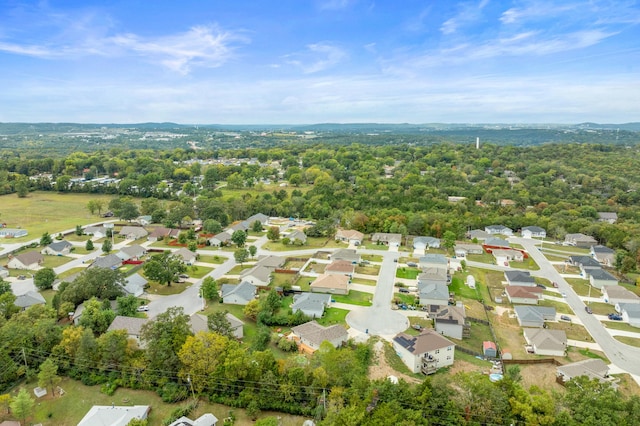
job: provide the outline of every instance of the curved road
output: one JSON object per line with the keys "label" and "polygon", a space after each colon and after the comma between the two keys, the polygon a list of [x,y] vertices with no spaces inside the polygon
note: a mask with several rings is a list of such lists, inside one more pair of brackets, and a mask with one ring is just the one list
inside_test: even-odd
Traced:
{"label": "curved road", "polygon": [[614,365],[627,372],[636,375],[640,375],[640,348],[633,347],[622,343],[613,338],[598,319],[592,315],[586,313],[584,303],[559,273],[539,250],[536,244],[536,240],[511,237],[509,241],[522,245],[539,266],[540,270],[532,274],[549,280],[558,284],[558,290],[567,294],[566,301],[594,339],[600,346],[609,359]]}

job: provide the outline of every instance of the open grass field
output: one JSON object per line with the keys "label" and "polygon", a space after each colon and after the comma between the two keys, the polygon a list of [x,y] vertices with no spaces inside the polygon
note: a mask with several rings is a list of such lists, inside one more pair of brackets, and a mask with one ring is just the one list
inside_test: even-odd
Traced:
{"label": "open grass field", "polygon": [[[79,382],[64,378],[60,384],[66,395],[53,397],[49,395],[38,399],[32,416],[26,421],[30,424],[40,423],[49,425],[66,426],[77,425],[93,405],[103,405],[108,406],[112,404],[119,405],[148,405],[152,407],[148,420],[149,426],[161,426],[175,408],[185,405],[186,401],[181,403],[165,404],[155,392],[120,388],[111,396],[101,393],[99,385],[93,386],[86,386]],[[207,412],[212,412],[219,420],[229,416],[229,411],[233,410],[236,420],[235,425],[245,426],[254,424],[242,409],[233,408],[218,404],[207,403],[206,399],[201,399],[198,407],[189,417],[196,418]],[[279,424],[283,426],[300,425],[305,420],[301,417],[278,413],[263,412],[260,417],[277,416],[281,419]],[[35,380],[24,385],[32,396],[32,389],[38,385]],[[10,418],[1,414],[0,419]]]}
{"label": "open grass field", "polygon": [[86,206],[89,200],[104,200],[105,208],[113,197],[95,194],[62,194],[54,192],[32,192],[25,198],[18,198],[16,194],[11,194],[0,196],[0,212],[3,221],[10,228],[19,228],[26,229],[29,234],[22,238],[11,239],[11,242],[22,242],[40,238],[44,232],[48,232],[53,235],[61,231],[73,229],[78,225],[84,225],[104,220],[96,215],[91,215]]}

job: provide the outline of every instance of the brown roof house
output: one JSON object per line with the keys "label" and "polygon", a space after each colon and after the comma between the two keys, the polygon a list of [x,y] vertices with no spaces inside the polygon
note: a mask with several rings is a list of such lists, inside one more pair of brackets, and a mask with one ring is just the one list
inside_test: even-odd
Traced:
{"label": "brown roof house", "polygon": [[379,244],[383,244],[392,247],[399,247],[402,242],[402,234],[396,233],[374,233],[371,238],[372,242]]}
{"label": "brown roof house", "polygon": [[344,275],[352,276],[355,270],[355,266],[350,262],[346,260],[335,260],[325,267],[325,274],[329,274]]}
{"label": "brown roof house", "polygon": [[454,361],[454,352],[455,345],[436,331],[432,329],[425,329],[417,336],[412,336],[405,333],[400,333],[394,337],[392,343],[393,347],[402,360],[413,373],[421,372],[425,374],[431,374],[436,372],[440,368],[453,365]]}
{"label": "brown roof house", "polygon": [[440,307],[433,317],[435,325],[435,330],[442,335],[461,340],[462,338],[470,336],[470,324],[466,319],[466,312],[463,304],[459,302],[460,305],[452,306],[445,305]]}
{"label": "brown roof house", "polygon": [[335,235],[335,240],[349,243],[357,246],[362,244],[364,237],[364,233],[354,230],[345,230],[339,229]]}
{"label": "brown roof house", "polygon": [[327,341],[334,347],[339,347],[347,341],[349,336],[346,329],[340,325],[334,325],[326,327],[319,324],[315,321],[311,321],[306,323],[296,326],[291,329],[293,335],[292,338],[298,342],[300,346],[300,350],[308,353],[312,353],[319,349],[322,342]]}
{"label": "brown roof house", "polygon": [[543,296],[543,291],[540,287],[518,286],[508,286],[504,289],[510,302],[516,304],[522,304],[537,305],[539,300],[542,300]]}
{"label": "brown roof house", "polygon": [[349,290],[348,285],[350,281],[349,277],[345,275],[322,274],[313,281],[310,286],[312,292],[338,294],[343,295],[347,295]]}
{"label": "brown roof house", "polygon": [[7,267],[11,269],[18,269],[35,270],[39,269],[44,262],[44,258],[42,254],[33,250],[32,252],[23,253],[15,256],[11,258],[7,264]]}
{"label": "brown roof house", "polygon": [[121,330],[125,330],[130,338],[135,340],[141,348],[145,348],[145,343],[140,339],[142,326],[150,320],[145,318],[140,318],[121,316],[117,315],[114,319],[106,331]]}
{"label": "brown roof house", "polygon": [[197,258],[197,254],[184,247],[181,247],[181,248],[173,252],[172,255],[177,256],[181,259],[184,264],[188,265],[192,265],[196,262]]}
{"label": "brown roof house", "polygon": [[147,241],[157,241],[166,237],[173,238],[177,238],[178,234],[179,234],[180,230],[167,228],[161,226],[155,228],[147,237]]}
{"label": "brown roof house", "polygon": [[140,226],[123,226],[119,232],[119,235],[123,236],[127,239],[131,240],[135,240],[146,237],[149,233],[146,229]]}
{"label": "brown roof house", "polygon": [[602,286],[602,298],[604,302],[615,306],[616,304],[621,303],[640,303],[640,297],[634,293],[621,286]]}

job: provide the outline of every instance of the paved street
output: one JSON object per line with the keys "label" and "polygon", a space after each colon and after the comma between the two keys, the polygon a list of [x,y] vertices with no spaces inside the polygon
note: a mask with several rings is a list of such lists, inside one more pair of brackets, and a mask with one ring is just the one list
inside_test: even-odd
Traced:
{"label": "paved street", "polygon": [[614,339],[609,332],[602,324],[599,320],[592,315],[586,313],[585,308],[585,304],[561,275],[538,249],[538,241],[529,239],[511,237],[509,241],[523,246],[540,267],[540,270],[535,273],[536,276],[544,277],[552,282],[557,282],[559,291],[567,293],[566,301],[574,311],[575,315],[585,327],[607,356],[611,362],[622,370],[635,375],[640,375],[640,348],[633,347],[622,343]]}

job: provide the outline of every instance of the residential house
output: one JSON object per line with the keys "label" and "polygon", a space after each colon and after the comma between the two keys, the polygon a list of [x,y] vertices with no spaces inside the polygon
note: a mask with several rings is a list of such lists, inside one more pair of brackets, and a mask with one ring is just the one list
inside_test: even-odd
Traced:
{"label": "residential house", "polygon": [[491,235],[497,235],[512,236],[513,234],[513,230],[505,226],[501,225],[491,225],[484,228],[485,232]]}
{"label": "residential house", "polygon": [[497,347],[495,343],[491,341],[483,341],[483,355],[488,358],[496,358],[497,356]]}
{"label": "residential house", "polygon": [[535,287],[536,283],[534,277],[532,277],[528,271],[511,270],[513,271],[505,271],[504,276],[509,286],[520,286]]}
{"label": "residential house", "polygon": [[534,306],[526,305],[514,305],[514,311],[519,324],[522,327],[535,327],[542,328],[545,321],[551,321],[555,320],[556,314],[556,309],[552,307]]}
{"label": "residential house", "polygon": [[601,245],[595,245],[590,248],[590,253],[600,264],[611,267],[615,261],[615,251],[605,246]]}
{"label": "residential house", "polygon": [[72,251],[73,245],[67,241],[63,240],[61,241],[57,241],[50,244],[41,250],[41,254],[46,255],[63,256],[67,255]]}
{"label": "residential house", "polygon": [[239,285],[223,284],[221,290],[221,296],[223,299],[223,303],[228,304],[246,305],[247,304],[256,297],[257,290],[254,285],[247,281],[242,281]]}
{"label": "residential house", "polygon": [[349,291],[348,286],[350,278],[344,275],[326,274],[327,273],[319,275],[311,284],[310,287],[312,292],[321,293],[325,293],[347,295]]}
{"label": "residential house", "polygon": [[122,266],[122,259],[115,254],[111,254],[95,258],[93,262],[89,267],[96,267],[108,269],[112,269],[114,270]]}
{"label": "residential house", "polygon": [[466,313],[463,303],[455,306],[440,306],[434,315],[430,315],[434,320],[434,327],[437,332],[448,337],[459,339],[470,336],[470,325],[466,318]]}
{"label": "residential house", "polygon": [[334,261],[339,260],[345,260],[355,264],[360,263],[361,259],[360,255],[359,255],[355,249],[338,249],[330,255],[330,259]]}
{"label": "residential house", "polygon": [[147,419],[148,415],[151,410],[151,406],[145,405],[136,405],[116,406],[112,404],[108,406],[93,406],[81,420],[77,426],[125,426],[135,419],[142,420]]}
{"label": "residential house", "polygon": [[347,330],[341,325],[334,325],[325,327],[319,324],[315,320],[291,328],[293,339],[298,342],[301,352],[312,353],[319,349],[321,344],[326,340],[333,346],[337,348],[341,346],[348,340],[349,336]]}
{"label": "residential house", "polygon": [[14,256],[9,259],[7,266],[10,269],[18,269],[35,270],[39,269],[44,262],[44,258],[41,253],[35,251],[31,251]]}
{"label": "residential house", "polygon": [[19,229],[7,228],[0,227],[0,238],[19,238],[28,235],[27,231],[23,229]]}
{"label": "residential house", "polygon": [[483,241],[491,237],[491,235],[487,232],[483,230],[477,229],[473,229],[475,230],[472,230],[467,233],[467,237],[471,240]]}
{"label": "residential house", "polygon": [[402,234],[394,233],[374,233],[371,238],[374,243],[386,245],[392,247],[399,247],[402,242]]}
{"label": "residential house", "polygon": [[[189,320],[191,330],[194,334],[203,331],[207,332],[210,331],[207,316],[197,313],[192,314]],[[234,337],[238,339],[243,339],[243,330],[244,322],[239,319],[230,313],[226,313],[225,318],[229,322],[231,331]]]}
{"label": "residential house", "polygon": [[518,250],[508,249],[493,249],[492,254],[496,260],[496,265],[501,265],[508,266],[510,261],[520,261],[520,262],[524,260],[524,256],[522,252]]}
{"label": "residential house", "polygon": [[564,383],[576,377],[585,376],[592,380],[596,379],[601,382],[605,382],[609,381],[609,367],[602,359],[596,358],[590,358],[576,362],[556,367],[556,376]]}
{"label": "residential house", "polygon": [[591,285],[595,288],[601,289],[605,286],[618,286],[618,279],[610,273],[602,269],[590,269],[589,272],[589,281]]}
{"label": "residential house", "polygon": [[465,257],[470,254],[483,254],[484,250],[480,244],[476,244],[460,243],[456,242],[456,244],[454,248],[456,257]]}
{"label": "residential house", "polygon": [[573,256],[569,256],[569,263],[574,266],[578,266],[582,272],[584,272],[583,268],[588,267],[594,267],[599,268],[601,267],[597,260],[590,256],[582,255],[575,255]]}
{"label": "residential house", "polygon": [[144,292],[148,282],[146,279],[137,273],[135,273],[125,278],[124,290],[127,294],[132,295],[136,297],[140,297]]}
{"label": "residential house", "polygon": [[296,230],[291,231],[287,236],[287,238],[289,238],[291,244],[304,244],[307,242],[307,238],[306,234],[302,231],[296,229]]}
{"label": "residential house", "polygon": [[116,253],[116,257],[117,256],[124,261],[130,260],[137,261],[147,254],[147,250],[145,247],[138,245],[133,245],[131,246],[127,246],[123,247],[120,251]]}
{"label": "residential house", "polygon": [[245,222],[240,222],[235,224],[234,224],[228,228],[229,233],[233,234],[234,232],[239,231],[248,232],[249,230],[249,224]]}
{"label": "residential house", "polygon": [[601,292],[602,290],[602,298],[604,302],[615,306],[620,303],[640,303],[640,297],[634,293],[621,286],[603,286]]}
{"label": "residential house", "polygon": [[449,340],[433,329],[424,329],[418,336],[412,336],[405,333],[400,333],[393,338],[392,343],[393,348],[401,359],[413,373],[421,372],[425,374],[431,374],[436,372],[440,368],[453,365],[454,361],[454,352],[455,345]]}
{"label": "residential house", "polygon": [[495,237],[489,237],[484,241],[483,246],[486,249],[505,249],[510,247],[510,243],[507,241],[501,238]]}
{"label": "residential house", "polygon": [[418,296],[420,300],[420,304],[424,306],[431,305],[447,305],[449,300],[449,292],[446,283],[437,283],[427,282],[418,284]]}
{"label": "residential house", "polygon": [[167,228],[162,226],[158,226],[152,230],[147,237],[147,240],[153,242],[167,238],[177,238],[180,232],[180,229],[175,229]]}
{"label": "residential house", "polygon": [[620,313],[622,315],[623,321],[627,322],[630,325],[636,327],[640,327],[640,304],[634,303],[620,303],[615,307]]}
{"label": "residential house", "polygon": [[113,231],[113,227],[99,226],[89,226],[85,228],[84,229],[84,234],[87,235],[91,236],[95,239],[99,239],[107,237],[109,233]]}
{"label": "residential house", "polygon": [[434,237],[428,236],[421,236],[413,238],[413,246],[414,250],[423,251],[429,248],[440,248],[440,243],[441,243],[440,239]]}
{"label": "residential house", "polygon": [[524,238],[546,238],[546,230],[543,228],[536,226],[526,226],[528,227],[523,227],[521,230],[521,236]]}
{"label": "residential house", "polygon": [[231,241],[231,236],[228,232],[224,231],[210,238],[209,239],[209,245],[213,247],[220,247],[229,244],[232,240]]}
{"label": "residential house", "polygon": [[218,423],[218,419],[211,413],[206,413],[201,416],[195,420],[191,420],[190,418],[184,416],[179,418],[168,426],[216,426]]}
{"label": "residential house", "polygon": [[143,216],[139,216],[136,221],[141,225],[143,226],[147,226],[152,224],[153,223],[152,216],[150,215],[141,215]]}
{"label": "residential house", "polygon": [[119,235],[123,236],[129,240],[135,240],[140,239],[145,237],[149,234],[147,230],[140,226],[123,226],[119,232]]}
{"label": "residential house", "polygon": [[346,242],[353,245],[357,246],[361,245],[365,235],[361,232],[354,230],[348,230],[338,229],[335,235],[335,240],[338,241]]}
{"label": "residential house", "polygon": [[260,223],[263,227],[267,225],[269,220],[269,217],[264,214],[260,213],[258,213],[251,216],[243,222],[247,229],[252,229],[253,225],[256,221]]}
{"label": "residential house", "polygon": [[499,201],[499,205],[502,207],[513,207],[517,205],[516,201],[509,199],[500,199]]}
{"label": "residential house", "polygon": [[598,221],[601,222],[606,222],[610,224],[614,224],[617,220],[618,216],[616,212],[599,212],[597,213],[598,217]]}
{"label": "residential house", "polygon": [[450,281],[450,277],[446,268],[440,267],[435,267],[431,266],[423,269],[421,273],[417,277],[417,286],[419,287],[428,283],[435,283],[442,284],[446,286]]}
{"label": "residential house", "polygon": [[181,248],[173,252],[172,255],[180,258],[184,264],[189,265],[194,265],[197,259],[197,254],[184,247],[181,247]]}
{"label": "residential house", "polygon": [[46,304],[46,300],[44,298],[39,292],[35,291],[29,291],[25,293],[17,296],[14,302],[15,305],[23,310],[35,305]]}
{"label": "residential house", "polygon": [[347,260],[335,260],[329,264],[325,267],[324,274],[332,274],[352,276],[355,270],[355,265]]}
{"label": "residential house", "polygon": [[538,355],[555,356],[565,356],[567,345],[567,338],[564,330],[556,330],[541,328],[524,328],[523,331],[524,337],[528,345],[532,347],[534,353]]}
{"label": "residential house", "polygon": [[294,313],[300,311],[305,315],[313,319],[317,318],[321,318],[326,307],[330,306],[331,302],[331,295],[327,294],[322,294],[305,292],[303,293],[295,294],[293,297],[293,303],[290,307]]}
{"label": "residential house", "polygon": [[442,268],[448,271],[449,263],[449,259],[444,256],[445,255],[439,254],[425,254],[419,258],[419,267],[422,269],[431,267]]}
{"label": "residential house", "polygon": [[287,260],[282,257],[269,255],[261,257],[252,268],[242,271],[240,275],[243,281],[247,281],[257,286],[267,286],[271,283],[272,274],[277,268],[281,268]]}
{"label": "residential house", "polygon": [[539,300],[542,300],[543,296],[543,291],[540,287],[520,286],[506,286],[505,291],[509,300],[513,304],[522,304],[537,305]]}
{"label": "residential house", "polygon": [[574,233],[570,234],[566,234],[565,237],[564,244],[567,245],[588,248],[592,246],[597,244],[597,241],[593,237],[585,235],[581,233]]}
{"label": "residential house", "polygon": [[114,319],[108,328],[106,332],[117,330],[126,330],[128,337],[135,340],[141,348],[145,348],[145,342],[141,340],[141,333],[143,325],[149,322],[150,320],[146,318],[142,318],[122,316],[118,315]]}

